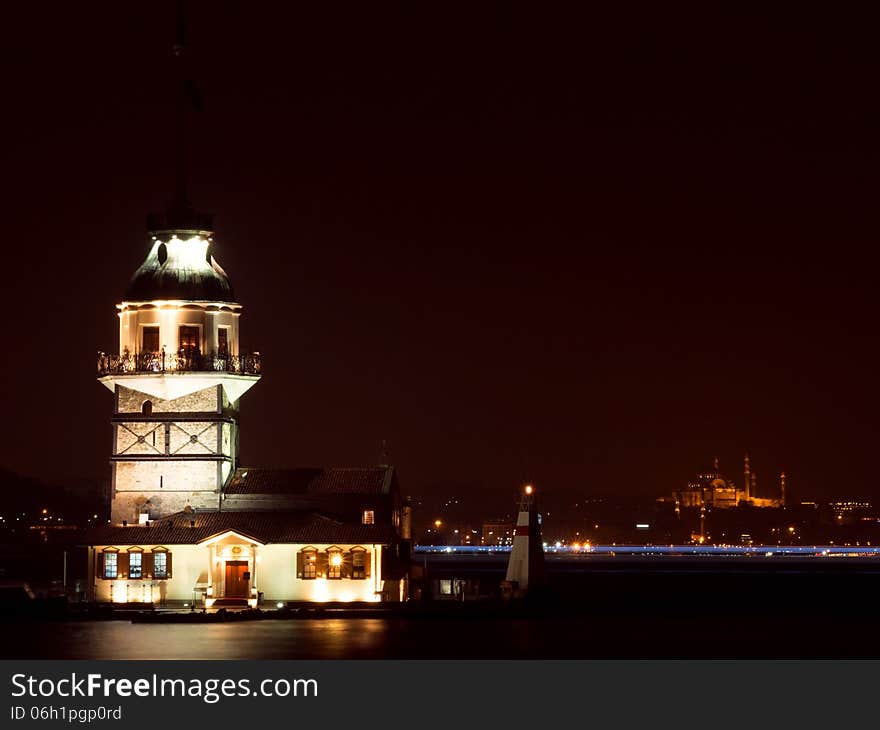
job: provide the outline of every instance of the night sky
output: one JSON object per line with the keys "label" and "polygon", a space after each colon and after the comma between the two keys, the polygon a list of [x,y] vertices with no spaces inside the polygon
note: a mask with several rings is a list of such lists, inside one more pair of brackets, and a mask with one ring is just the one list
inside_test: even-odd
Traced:
{"label": "night sky", "polygon": [[[877,386],[878,90],[880,67],[875,19],[836,6],[812,16],[801,6],[758,10],[653,4],[575,11],[484,3],[375,5],[189,2],[189,58],[206,107],[192,117],[191,202],[215,217],[217,255],[244,306],[242,348],[263,353],[264,379],[242,400],[242,459],[247,466],[374,465],[386,438],[405,493],[416,495],[510,493],[526,479],[555,494],[663,495],[716,457],[738,483],[743,450],[750,450],[760,493],[775,497],[778,472],[785,469],[792,499],[880,495],[875,475],[880,397]],[[173,191],[171,47],[175,8],[169,3],[19,3],[4,9],[2,151],[5,352],[1,360],[5,421],[0,466],[43,479],[109,478],[111,394],[95,382],[95,352],[118,347],[115,305],[146,252],[145,215],[163,209]]]}

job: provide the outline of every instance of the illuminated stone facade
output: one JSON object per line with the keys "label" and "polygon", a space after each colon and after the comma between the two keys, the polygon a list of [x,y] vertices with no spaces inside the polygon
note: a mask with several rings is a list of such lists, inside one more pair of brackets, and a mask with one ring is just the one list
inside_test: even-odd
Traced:
{"label": "illuminated stone facade", "polygon": [[149,255],[133,277],[119,310],[119,356],[101,354],[98,364],[101,383],[114,392],[111,518],[113,524],[146,522],[186,509],[217,509],[222,488],[238,462],[238,405],[240,397],[259,379],[259,357],[243,358],[239,350],[239,320],[242,307],[234,301],[229,279],[210,253],[214,234],[205,230],[174,229],[151,231]]}
{"label": "illuminated stone facade", "polygon": [[89,599],[98,602],[242,608],[263,602],[330,601],[399,601],[406,598],[409,520],[393,467],[270,470],[239,466],[239,400],[261,377],[260,353],[243,354],[239,349],[240,304],[236,303],[227,275],[212,257],[213,235],[205,226],[154,227],[146,262],[136,271],[119,309],[119,354],[98,353],[98,380],[114,393],[110,524],[91,531],[89,538]]}

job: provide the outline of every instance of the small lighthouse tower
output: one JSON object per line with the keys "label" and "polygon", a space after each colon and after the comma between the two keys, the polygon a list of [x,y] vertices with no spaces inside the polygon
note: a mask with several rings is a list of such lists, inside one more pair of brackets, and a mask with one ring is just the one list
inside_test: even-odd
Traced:
{"label": "small lighthouse tower", "polygon": [[114,394],[113,422],[111,520],[113,524],[141,524],[186,509],[218,509],[221,491],[238,460],[240,397],[260,379],[260,353],[246,354],[239,349],[239,323],[242,307],[236,300],[229,278],[214,256],[214,235],[211,217],[199,213],[187,202],[183,144],[185,113],[192,92],[182,67],[185,44],[183,16],[179,5],[176,43],[173,47],[178,95],[176,122],[176,191],[165,213],[147,219],[147,257],[134,274],[119,305],[119,346],[116,354],[98,353],[98,380]]}
{"label": "small lighthouse tower", "polygon": [[535,491],[533,485],[526,485],[522,493],[506,577],[506,583],[513,593],[520,596],[542,584],[544,579],[544,557],[542,539],[536,506]]}

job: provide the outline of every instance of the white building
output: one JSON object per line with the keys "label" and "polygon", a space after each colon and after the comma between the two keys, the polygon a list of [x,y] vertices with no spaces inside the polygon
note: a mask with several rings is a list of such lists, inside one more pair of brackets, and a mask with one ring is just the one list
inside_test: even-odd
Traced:
{"label": "white building", "polygon": [[397,601],[405,598],[409,522],[392,467],[271,470],[240,467],[238,460],[240,399],[261,377],[260,353],[243,353],[239,347],[240,304],[236,301],[227,275],[213,257],[211,222],[183,204],[150,226],[148,257],[136,272],[118,309],[120,330],[118,355],[99,354],[99,381],[114,394],[111,523],[89,534],[89,599],[97,602],[187,604],[219,607],[294,601]]}

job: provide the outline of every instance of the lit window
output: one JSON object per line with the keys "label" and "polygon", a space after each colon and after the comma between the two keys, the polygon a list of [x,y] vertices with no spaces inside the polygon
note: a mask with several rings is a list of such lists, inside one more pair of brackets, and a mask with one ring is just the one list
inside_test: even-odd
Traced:
{"label": "lit window", "polygon": [[317,576],[317,555],[316,551],[312,550],[303,552],[303,573],[302,575],[303,579],[315,579]]}
{"label": "lit window", "polygon": [[362,579],[366,578],[366,552],[362,550],[357,550],[352,552],[352,579]]}
{"label": "lit window", "polygon": [[142,578],[143,556],[141,552],[131,552],[129,555],[129,578],[134,579],[138,579]]}
{"label": "lit window", "polygon": [[142,345],[141,352],[146,353],[152,353],[159,352],[160,348],[159,343],[159,336],[160,330],[159,326],[144,326],[142,332]]}
{"label": "lit window", "polygon": [[153,554],[153,577],[156,579],[166,579],[168,576],[168,568],[167,553],[163,552],[157,552]]}
{"label": "lit window", "polygon": [[374,510],[364,510],[362,517],[362,524],[369,525],[374,524],[375,520],[374,514]]}
{"label": "lit window", "polygon": [[113,579],[117,578],[118,555],[114,552],[105,552],[103,555],[103,578],[108,579]]}
{"label": "lit window", "polygon": [[219,327],[218,332],[218,355],[221,357],[228,357],[228,327]]}
{"label": "lit window", "polygon": [[342,579],[342,573],[343,557],[341,552],[337,550],[329,552],[327,579]]}
{"label": "lit window", "polygon": [[184,326],[179,326],[179,349],[185,351],[190,352],[199,349],[199,327],[195,326]]}

